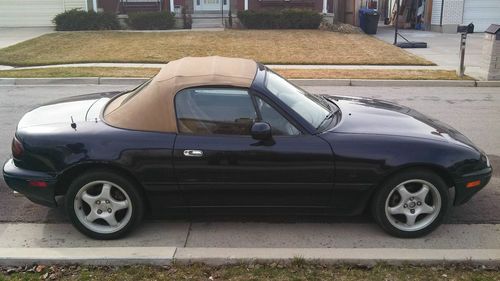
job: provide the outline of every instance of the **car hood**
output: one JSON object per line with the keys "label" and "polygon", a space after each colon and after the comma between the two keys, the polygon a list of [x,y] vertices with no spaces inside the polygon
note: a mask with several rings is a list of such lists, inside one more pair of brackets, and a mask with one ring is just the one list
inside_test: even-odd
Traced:
{"label": "car hood", "polygon": [[381,100],[365,98],[361,98],[337,96],[327,96],[340,107],[342,116],[340,122],[329,132],[341,133],[364,134],[389,135],[430,139],[440,141],[446,141],[470,147],[479,151],[479,149],[466,137],[458,131],[449,125],[425,115],[413,109],[393,103]]}
{"label": "car hood", "polygon": [[77,123],[79,122],[94,121],[99,118],[101,110],[110,99],[121,92],[106,92],[102,93],[75,96],[56,100],[42,105],[33,109],[24,115],[18,124],[18,129],[34,126],[45,125],[60,123],[66,123],[70,124],[73,122]]}

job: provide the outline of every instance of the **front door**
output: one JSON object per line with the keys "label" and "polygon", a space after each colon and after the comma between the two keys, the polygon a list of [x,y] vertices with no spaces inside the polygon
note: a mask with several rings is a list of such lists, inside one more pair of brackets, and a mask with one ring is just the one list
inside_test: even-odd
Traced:
{"label": "front door", "polygon": [[[333,157],[329,144],[317,136],[305,134],[300,131],[265,101],[249,94],[246,89],[226,88],[196,88],[180,91],[176,97],[176,108],[179,132],[175,142],[174,155],[175,172],[183,193],[191,206],[327,206],[330,202],[333,184]],[[253,122],[260,119],[271,124],[273,131],[273,142],[263,143],[252,138],[249,133]]]}
{"label": "front door", "polygon": [[228,1],[230,0],[194,0],[194,7],[195,11],[220,11],[222,8],[227,11],[228,7]]}

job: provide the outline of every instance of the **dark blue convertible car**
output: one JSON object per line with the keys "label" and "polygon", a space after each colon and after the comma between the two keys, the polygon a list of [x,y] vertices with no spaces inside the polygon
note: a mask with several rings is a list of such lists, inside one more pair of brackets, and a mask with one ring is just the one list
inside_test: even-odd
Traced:
{"label": "dark blue convertible car", "polygon": [[99,239],[112,239],[124,236],[138,224],[145,213],[164,214],[171,212],[219,210],[223,212],[264,210],[269,213],[282,210],[320,214],[355,215],[367,210],[384,231],[399,237],[419,237],[432,231],[442,222],[450,206],[465,203],[488,183],[492,172],[487,156],[466,137],[449,126],[409,108],[380,100],[335,96],[317,96],[300,89],[262,65],[247,59],[207,57],[203,58],[185,58],[166,64],[157,76],[131,91],[94,94],[74,97],[45,104],[29,112],[20,120],[12,145],[12,158],[5,163],[3,173],[8,185],[34,202],[48,206],[63,202],[72,222],[78,230],[91,237]]}

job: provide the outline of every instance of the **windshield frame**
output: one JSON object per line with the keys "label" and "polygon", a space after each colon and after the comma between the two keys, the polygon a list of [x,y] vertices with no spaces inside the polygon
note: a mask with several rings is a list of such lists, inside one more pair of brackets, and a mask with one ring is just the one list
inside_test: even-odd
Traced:
{"label": "windshield frame", "polygon": [[[320,133],[326,130],[330,129],[333,119],[339,119],[340,114],[340,108],[332,101],[324,97],[318,95],[312,94],[305,90],[292,83],[275,72],[270,69],[266,67],[265,76],[262,82],[263,87],[276,102],[282,107],[286,108],[287,113],[292,117],[298,121],[310,134],[315,134]],[[324,116],[315,125],[308,120],[300,113],[293,109],[289,104],[284,101],[270,89],[268,87],[269,76],[270,77],[269,73],[273,74],[284,81],[303,95],[303,96],[324,109],[326,111]],[[329,122],[322,122],[334,111],[339,111],[336,113],[334,113],[335,117],[331,118]]]}

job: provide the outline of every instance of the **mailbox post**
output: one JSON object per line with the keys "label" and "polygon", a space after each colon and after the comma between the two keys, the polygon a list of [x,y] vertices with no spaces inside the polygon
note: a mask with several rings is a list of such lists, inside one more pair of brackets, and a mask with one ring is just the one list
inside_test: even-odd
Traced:
{"label": "mailbox post", "polygon": [[473,33],[474,29],[474,25],[472,23],[468,25],[459,25],[457,28],[457,33],[461,33],[460,48],[460,63],[459,68],[457,72],[458,72],[459,77],[463,78],[465,71],[465,64],[464,66],[465,57],[466,41],[468,32],[469,33]]}

